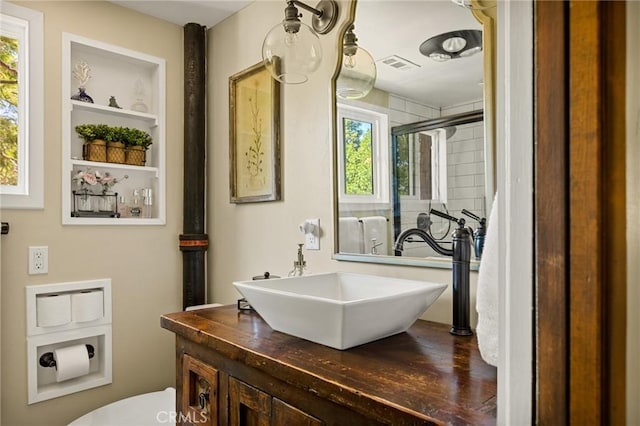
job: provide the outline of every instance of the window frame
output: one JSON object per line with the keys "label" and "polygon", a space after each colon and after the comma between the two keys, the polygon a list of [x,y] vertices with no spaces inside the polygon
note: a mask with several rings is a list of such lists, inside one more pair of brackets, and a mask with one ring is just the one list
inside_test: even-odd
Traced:
{"label": "window frame", "polygon": [[448,162],[447,143],[446,130],[442,128],[421,132],[426,135],[430,136],[432,141],[431,146],[431,197],[430,201],[445,204],[448,202]]}
{"label": "window frame", "polygon": [[[338,198],[341,209],[357,208],[362,209],[371,208],[375,209],[390,208],[391,204],[390,195],[390,137],[388,121],[388,115],[383,113],[338,102],[337,106],[338,174]],[[372,123],[373,191],[372,195],[354,195],[346,194],[345,189],[344,138],[344,126],[343,122],[344,118]]]}
{"label": "window frame", "polygon": [[24,63],[25,76],[19,76],[19,92],[20,96],[19,115],[19,125],[23,126],[19,135],[19,162],[19,188],[0,186],[0,209],[44,209],[43,135],[44,119],[43,103],[44,99],[43,42],[43,13],[2,1],[0,12],[0,19],[3,23],[8,22],[14,26],[23,26],[25,44],[19,54]]}

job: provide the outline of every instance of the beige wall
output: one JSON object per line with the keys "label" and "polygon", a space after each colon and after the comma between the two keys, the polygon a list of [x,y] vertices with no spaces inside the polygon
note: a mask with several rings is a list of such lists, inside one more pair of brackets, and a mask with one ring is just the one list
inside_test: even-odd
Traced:
{"label": "beige wall", "polygon": [[[268,271],[276,275],[286,275],[292,268],[298,243],[303,242],[303,236],[298,230],[298,224],[309,218],[319,218],[322,230],[320,251],[306,251],[305,255],[310,272],[348,271],[451,283],[451,270],[340,262],[333,260],[333,221],[331,115],[330,81],[336,60],[337,29],[321,38],[324,55],[322,66],[306,84],[284,86],[282,94],[282,149],[283,201],[246,204],[229,204],[229,154],[228,77],[260,61],[262,40],[269,29],[283,19],[284,3],[279,1],[258,1],[216,26],[209,33],[209,148],[208,232],[212,243],[208,254],[209,288],[209,302],[233,303],[239,297],[232,285],[233,280],[245,280]],[[451,293],[449,289],[427,312],[425,317],[447,323],[451,322]],[[341,3],[339,27],[346,17],[346,3]],[[475,274],[472,274],[472,302],[475,306]],[[309,23],[306,11],[303,22]],[[475,324],[475,310],[472,317]]]}
{"label": "beige wall", "polygon": [[[174,383],[174,364],[173,335],[159,327],[159,315],[181,309],[181,256],[177,245],[182,223],[182,69],[182,28],[105,2],[22,2],[17,4],[42,11],[44,15],[45,79],[45,209],[35,211],[2,210],[2,220],[11,223],[11,233],[2,237],[1,265],[2,301],[1,311],[2,407],[2,425],[61,425],[97,407],[134,394],[162,389]],[[61,226],[61,132],[60,96],[70,96],[61,92],[61,32],[68,32],[165,58],[167,62],[167,226]],[[113,289],[113,384],[27,406],[25,286],[30,285],[100,278],[111,277]],[[27,248],[31,245],[47,245],[49,249],[49,274],[40,276],[27,276]]]}

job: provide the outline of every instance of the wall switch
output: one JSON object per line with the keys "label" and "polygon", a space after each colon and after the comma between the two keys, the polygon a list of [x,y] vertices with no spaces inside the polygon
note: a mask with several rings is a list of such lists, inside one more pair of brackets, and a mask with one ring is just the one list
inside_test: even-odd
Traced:
{"label": "wall switch", "polygon": [[29,275],[42,274],[48,273],[48,246],[30,246],[29,249],[29,257],[28,261],[29,269]]}
{"label": "wall switch", "polygon": [[301,227],[302,232],[305,234],[305,250],[320,250],[320,230],[319,219],[317,218],[315,219],[307,219]]}

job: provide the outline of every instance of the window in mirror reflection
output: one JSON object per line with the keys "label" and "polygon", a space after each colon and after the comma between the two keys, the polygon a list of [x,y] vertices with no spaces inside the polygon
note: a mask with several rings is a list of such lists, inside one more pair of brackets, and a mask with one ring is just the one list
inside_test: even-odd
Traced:
{"label": "window in mirror reflection", "polygon": [[344,145],[345,193],[348,195],[372,195],[374,186],[373,177],[373,162],[372,135],[373,123],[369,122],[351,119],[344,117],[342,124],[342,130]]}
{"label": "window in mirror reflection", "polygon": [[354,106],[338,105],[338,118],[339,130],[338,134],[339,164],[340,203],[350,203],[379,205],[383,204],[388,206],[390,202],[390,186],[388,165],[389,145],[388,116],[384,114]]}
{"label": "window in mirror reflection", "polygon": [[422,200],[431,200],[443,203],[447,203],[447,156],[441,154],[446,153],[446,134],[441,128],[433,131],[399,135],[396,141],[396,156],[395,171],[397,178],[397,195]]}
{"label": "window in mirror reflection", "polygon": [[412,196],[416,193],[414,183],[415,179],[414,168],[414,152],[413,145],[410,141],[413,135],[399,135],[397,139],[396,156],[397,191],[399,196]]}

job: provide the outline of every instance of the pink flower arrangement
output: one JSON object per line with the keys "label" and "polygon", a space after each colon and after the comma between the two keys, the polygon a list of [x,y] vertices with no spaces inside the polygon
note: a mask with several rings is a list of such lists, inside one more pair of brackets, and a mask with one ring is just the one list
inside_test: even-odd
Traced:
{"label": "pink flower arrangement", "polygon": [[81,191],[85,193],[89,193],[89,189],[85,186],[94,186],[98,184],[102,184],[102,193],[106,194],[112,187],[123,179],[128,179],[127,175],[119,179],[115,177],[108,172],[104,172],[104,175],[97,171],[93,172],[88,170],[86,171],[78,171],[76,175],[73,178],[77,185],[81,187]]}

